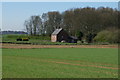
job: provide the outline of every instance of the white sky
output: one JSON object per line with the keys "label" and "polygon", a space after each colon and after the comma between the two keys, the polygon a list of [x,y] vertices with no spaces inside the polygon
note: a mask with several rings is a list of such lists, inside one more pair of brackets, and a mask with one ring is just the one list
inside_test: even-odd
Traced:
{"label": "white sky", "polygon": [[119,0],[0,0],[3,2],[119,2]]}
{"label": "white sky", "polygon": [[[2,15],[2,2],[119,2],[119,0],[0,0],[0,27],[2,29],[2,27],[3,25],[2,24],[3,21],[2,21],[2,17],[4,16]],[[11,25],[12,28],[9,27],[9,28],[5,27],[6,29],[3,29],[3,30],[8,30],[10,28],[10,29],[12,29],[12,30],[14,29],[14,30],[17,30],[18,29],[18,30],[22,30],[23,28],[21,26],[23,26],[23,22],[24,20],[21,20],[21,24],[20,23],[18,24],[15,20],[14,22],[16,22],[16,25],[14,24],[14,25]],[[13,21],[15,19],[9,21],[9,19],[6,19],[6,23],[7,21],[12,24],[11,21]],[[15,26],[18,26],[18,28],[16,27]],[[5,25],[8,26],[8,24]],[[18,19],[19,21],[20,19]],[[72,7],[71,7],[72,8]],[[9,11],[9,10],[8,10]],[[35,13],[34,14],[35,14]],[[30,16],[30,15],[29,15]],[[27,16],[26,16],[27,17]],[[17,17],[18,18],[18,17]],[[26,19],[26,18],[25,18]],[[13,27],[14,26],[14,27]],[[15,27],[15,28],[14,28]],[[21,27],[21,28],[20,28]],[[16,28],[16,29],[15,29]]]}

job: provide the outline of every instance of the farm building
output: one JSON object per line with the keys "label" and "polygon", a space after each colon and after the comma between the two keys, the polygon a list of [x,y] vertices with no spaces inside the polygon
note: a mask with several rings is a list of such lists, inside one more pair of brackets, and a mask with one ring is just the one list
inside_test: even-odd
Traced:
{"label": "farm building", "polygon": [[71,36],[68,37],[69,41],[67,42],[72,43],[77,43],[77,39],[78,41],[77,37]]}
{"label": "farm building", "polygon": [[57,29],[52,33],[51,38],[51,42],[63,42],[61,41],[72,43],[77,43],[77,38],[73,37],[74,36],[69,36],[68,34],[64,29],[60,28],[61,29]]}

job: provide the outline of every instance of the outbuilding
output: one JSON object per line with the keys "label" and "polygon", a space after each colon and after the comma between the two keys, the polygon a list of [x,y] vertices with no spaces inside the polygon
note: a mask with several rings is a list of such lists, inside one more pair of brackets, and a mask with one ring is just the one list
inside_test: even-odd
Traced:
{"label": "outbuilding", "polygon": [[77,43],[78,38],[73,36],[69,36],[69,43]]}

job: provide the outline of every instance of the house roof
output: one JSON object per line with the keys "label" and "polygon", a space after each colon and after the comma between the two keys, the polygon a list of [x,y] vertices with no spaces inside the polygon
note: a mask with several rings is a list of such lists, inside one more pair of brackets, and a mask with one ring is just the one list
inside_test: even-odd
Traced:
{"label": "house roof", "polygon": [[52,34],[53,35],[57,35],[62,29],[61,27],[60,29],[56,29]]}

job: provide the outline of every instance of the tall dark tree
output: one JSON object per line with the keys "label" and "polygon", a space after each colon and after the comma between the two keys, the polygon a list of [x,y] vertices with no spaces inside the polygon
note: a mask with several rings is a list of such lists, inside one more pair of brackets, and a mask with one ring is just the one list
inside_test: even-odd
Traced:
{"label": "tall dark tree", "polygon": [[61,21],[61,14],[59,12],[55,11],[53,12],[48,12],[48,19],[47,24],[48,22],[47,26],[48,24],[47,29],[47,33],[50,34],[56,29],[60,28],[61,26],[60,27]]}
{"label": "tall dark tree", "polygon": [[63,28],[71,35],[75,34],[74,33],[74,29],[75,31],[73,23],[74,19],[73,20],[74,16],[74,12],[71,10],[67,11],[66,10],[63,14],[63,25],[64,23]]}

